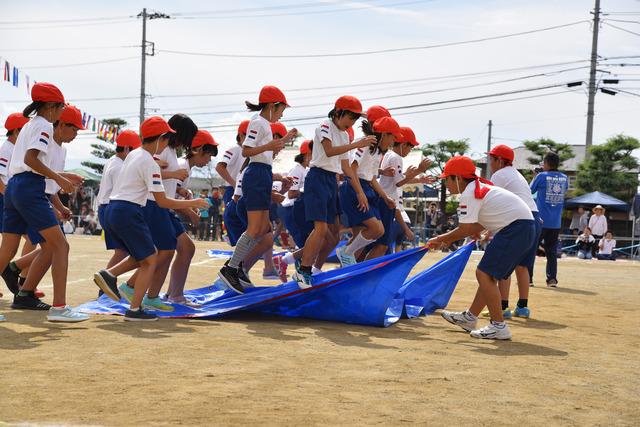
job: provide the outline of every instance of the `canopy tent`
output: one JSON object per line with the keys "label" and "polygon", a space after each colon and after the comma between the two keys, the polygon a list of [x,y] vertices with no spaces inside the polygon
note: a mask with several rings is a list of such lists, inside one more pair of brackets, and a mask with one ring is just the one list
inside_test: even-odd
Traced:
{"label": "canopy tent", "polygon": [[82,177],[87,183],[92,182],[99,183],[101,179],[101,176],[94,173],[81,168],[74,168],[76,169],[72,169],[65,171],[67,172],[76,174]]}
{"label": "canopy tent", "polygon": [[622,201],[616,198],[601,192],[595,191],[570,199],[565,202],[565,208],[570,208],[587,207],[592,208],[598,205],[601,205],[610,210],[622,211],[627,212],[630,208],[629,204]]}

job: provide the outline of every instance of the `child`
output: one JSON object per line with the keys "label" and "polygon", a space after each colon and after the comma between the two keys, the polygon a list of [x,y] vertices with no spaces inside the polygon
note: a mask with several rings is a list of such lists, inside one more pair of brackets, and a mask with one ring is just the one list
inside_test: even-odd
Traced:
{"label": "child", "polygon": [[367,200],[350,165],[348,152],[354,149],[367,147],[377,142],[375,136],[368,136],[351,144],[346,130],[354,125],[363,114],[362,105],[358,99],[352,96],[342,96],[335,102],[334,107],[328,114],[329,120],[325,120],[316,129],[310,169],[305,179],[305,220],[314,222],[314,229],[306,240],[300,265],[296,265],[295,279],[301,288],[312,287],[312,267],[318,258],[324,260],[336,244],[340,225],[339,220],[337,174],[342,173],[354,181],[357,191],[358,202],[363,208],[367,208]]}
{"label": "child", "polygon": [[245,120],[240,123],[237,131],[236,140],[237,144],[226,151],[221,161],[217,163],[216,168],[217,173],[229,184],[225,188],[223,200],[225,206],[229,203],[233,196],[234,190],[236,186],[236,180],[245,159],[242,153],[242,145],[246,138],[247,131],[250,120]]}
{"label": "child", "polygon": [[252,285],[242,270],[242,262],[258,243],[262,237],[270,231],[269,210],[271,202],[271,195],[273,176],[271,169],[273,157],[298,134],[295,128],[289,131],[282,139],[274,140],[270,124],[279,121],[288,105],[284,94],[276,86],[266,86],[261,89],[258,104],[246,102],[248,109],[258,113],[252,118],[247,130],[247,137],[243,144],[242,151],[243,156],[248,157],[250,161],[244,175],[242,186],[243,196],[246,200],[248,215],[248,227],[239,239],[231,259],[227,261],[219,273],[220,278],[226,283],[229,288],[239,293],[244,293],[243,285]]}
{"label": "child", "polygon": [[138,134],[130,130],[125,130],[118,135],[116,139],[116,154],[105,163],[97,197],[99,222],[103,228],[105,244],[107,250],[114,250],[114,253],[107,264],[107,269],[112,267],[127,257],[127,250],[119,244],[118,246],[112,237],[111,232],[106,224],[105,213],[115,182],[121,171],[124,161],[129,153],[142,145]]}
{"label": "child", "polygon": [[[459,226],[453,230],[429,240],[428,245],[430,249],[436,249],[469,236],[477,235],[485,229],[489,230],[493,235],[476,270],[476,275],[479,285],[475,298],[469,309],[463,312],[455,312],[445,311],[441,313],[444,319],[470,332],[472,337],[487,339],[511,339],[511,333],[504,319],[500,304],[500,294],[496,281],[509,277],[515,268],[526,263],[535,239],[535,225],[530,208],[516,195],[499,187],[481,185],[481,179],[476,174],[476,168],[472,160],[465,156],[455,156],[446,163],[441,178],[445,179],[445,185],[451,194],[460,194],[458,211]],[[485,305],[488,306],[491,318],[490,324],[477,330],[477,317]]]}
{"label": "child", "polygon": [[576,244],[578,249],[577,256],[580,259],[592,260],[592,250],[595,245],[595,239],[591,233],[591,229],[589,227],[585,227],[582,234],[576,239]]}
{"label": "child", "polygon": [[606,260],[615,261],[615,255],[614,250],[616,246],[616,242],[611,231],[607,231],[603,239],[601,239],[598,245],[599,250],[597,256],[597,260]]}
{"label": "child", "polygon": [[[53,180],[67,193],[74,191],[75,176],[55,172],[49,167],[51,159],[49,153],[52,144],[53,123],[59,120],[65,105],[64,97],[57,87],[48,83],[37,83],[31,88],[32,103],[25,108],[23,115],[28,118],[35,112],[33,119],[23,127],[16,142],[9,170],[11,177],[6,189],[3,224],[4,233],[0,250],[0,272],[4,270],[17,251],[21,237],[29,228],[43,236],[41,257],[52,259],[52,275],[54,290],[53,305],[49,306],[38,299],[34,293],[37,282],[28,277],[23,287],[14,298],[13,306],[18,308],[50,311],[47,317],[48,321],[71,322],[86,321],[90,316],[75,311],[66,305],[66,287],[69,246],[65,239],[53,209],[45,193],[45,177]],[[32,270],[30,276],[36,273]]]}
{"label": "child", "polygon": [[[348,220],[348,224],[352,229],[353,236],[348,244],[336,250],[336,254],[342,266],[352,265],[356,263],[356,253],[383,236],[385,229],[380,217],[379,204],[385,204],[385,210],[392,212],[395,208],[395,201],[380,186],[376,179],[382,158],[392,144],[397,140],[402,140],[399,124],[392,117],[383,117],[372,123],[364,120],[363,127],[364,134],[376,137],[376,142],[367,149],[361,148],[353,151],[351,158],[351,167],[358,178],[358,181],[347,178],[340,188],[340,202]],[[365,195],[366,201],[364,205],[359,190]],[[386,225],[390,227],[390,222]]]}
{"label": "child", "polygon": [[[130,300],[130,307],[125,313],[124,321],[150,321],[157,320],[157,316],[144,310],[143,305],[147,307],[158,305],[148,299],[145,294],[153,280],[156,266],[157,252],[149,225],[146,221],[143,206],[148,203],[148,193],[152,194],[158,207],[162,209],[184,209],[204,207],[207,203],[203,200],[177,200],[166,197],[161,177],[160,168],[152,156],[160,153],[169,145],[170,135],[175,132],[162,117],[150,117],[141,124],[142,147],[130,153],[124,161],[120,174],[115,183],[110,200],[105,212],[105,221],[115,241],[126,249],[129,256],[119,263],[106,270],[102,270],[94,275],[94,282],[105,294],[116,301],[121,300],[117,284],[117,276],[138,267],[133,293],[129,291],[127,284],[123,284],[120,288]],[[168,218],[163,226],[175,233],[171,222]]]}
{"label": "child", "polygon": [[[512,166],[515,155],[513,150],[505,145],[497,145],[487,153],[490,169],[492,173],[492,181],[494,185],[505,189],[516,195],[527,204],[531,211],[535,222],[535,238],[538,242],[542,231],[542,223],[540,219],[538,208],[532,196],[529,185],[520,172]],[[528,307],[529,285],[530,280],[529,270],[533,268],[538,245],[534,245],[524,263],[514,268],[518,286],[519,296],[516,308],[513,313],[516,317],[530,317],[530,311]],[[503,314],[507,318],[512,318],[512,313],[509,307],[509,289],[511,281],[508,277],[507,279],[499,281]]]}

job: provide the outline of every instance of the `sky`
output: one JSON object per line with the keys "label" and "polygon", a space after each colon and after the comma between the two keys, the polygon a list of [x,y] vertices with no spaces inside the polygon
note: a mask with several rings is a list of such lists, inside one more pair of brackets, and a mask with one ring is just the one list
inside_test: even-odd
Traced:
{"label": "sky", "polygon": [[[256,101],[260,88],[268,83],[282,88],[292,106],[282,118],[287,127],[296,126],[304,137],[311,137],[320,119],[295,120],[326,115],[339,95],[354,95],[361,99],[365,107],[378,104],[391,108],[438,103],[430,106],[392,110],[400,125],[412,127],[421,143],[450,139],[468,139],[474,158],[486,151],[488,120],[493,120],[493,144],[522,145],[523,140],[545,137],[572,144],[585,144],[588,68],[591,46],[591,0],[483,0],[390,0],[293,2],[285,0],[266,2],[239,0],[232,3],[217,1],[31,1],[12,2],[0,0],[0,55],[35,80],[55,83],[75,106],[97,118],[123,117],[137,131],[139,112],[141,20],[134,17],[144,8],[167,14],[173,18],[147,21],[147,39],[155,43],[155,55],[147,58],[147,115],[188,113],[201,128],[208,129],[224,149],[234,143],[236,123],[251,116],[244,108],[244,100]],[[635,94],[619,93],[615,96],[597,93],[594,143],[601,143],[618,132],[640,138],[640,65],[640,56],[640,37],[640,0],[601,0],[605,21],[600,28],[598,77],[621,79],[616,87]],[[474,43],[353,56],[270,58],[243,58],[198,55],[209,54],[298,56],[376,51],[476,40],[567,24],[563,28]],[[0,81],[0,120],[29,104],[28,93],[23,81],[19,89]],[[83,132],[68,148],[67,168],[73,168],[91,157],[90,143],[97,142],[91,132]],[[537,90],[455,103],[451,100],[531,89]],[[583,81],[582,87],[568,89],[562,84]],[[537,91],[540,86],[559,86]]]}

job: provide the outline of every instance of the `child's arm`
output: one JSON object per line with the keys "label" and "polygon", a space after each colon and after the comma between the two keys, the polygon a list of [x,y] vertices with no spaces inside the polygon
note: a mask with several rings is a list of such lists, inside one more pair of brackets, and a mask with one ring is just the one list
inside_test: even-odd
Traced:
{"label": "child's arm", "polygon": [[377,194],[378,194],[380,198],[382,198],[390,209],[395,209],[395,201],[388,196],[381,187],[378,182],[376,178],[374,177],[370,182],[372,187]]}
{"label": "child's arm", "polygon": [[354,149],[368,147],[372,144],[376,142],[375,136],[367,136],[349,144],[341,146],[335,147],[332,144],[330,140],[324,137],[321,143],[325,152],[328,157],[332,157],[338,155],[346,153]]}
{"label": "child's arm", "polygon": [[406,170],[404,179],[400,181],[396,184],[397,187],[401,187],[406,184],[413,183],[412,181],[421,173],[425,173],[427,169],[432,165],[432,161],[426,158],[421,160],[421,161],[417,167],[410,167]]}
{"label": "child's arm", "polygon": [[242,155],[245,157],[251,157],[262,153],[268,151],[278,152],[282,150],[285,146],[288,143],[292,140],[297,136],[297,129],[294,128],[288,131],[286,135],[282,138],[278,140],[273,140],[268,143],[264,145],[253,147],[248,146],[245,142],[242,148]]}
{"label": "child's arm", "polygon": [[68,179],[52,170],[41,162],[38,158],[39,150],[35,149],[29,149],[25,155],[24,162],[28,166],[35,172],[55,181],[66,193],[72,193],[74,189],[74,185]]}
{"label": "child's arm", "polygon": [[181,181],[183,181],[189,177],[189,172],[187,169],[181,168],[183,169],[178,169],[173,171],[169,171],[161,170],[161,175],[162,179],[177,179]]}
{"label": "child's arm", "polygon": [[416,238],[412,230],[408,227],[403,218],[400,210],[396,208],[395,213],[395,218],[398,223],[402,229],[407,239],[408,240],[412,241]]}
{"label": "child's arm", "polygon": [[235,178],[232,178],[228,171],[227,167],[227,163],[222,162],[218,162],[220,163],[217,163],[215,169],[218,174],[226,181],[229,186],[234,187],[235,187],[236,183],[235,182]]}
{"label": "child's arm", "polygon": [[460,223],[459,226],[449,232],[435,237],[429,240],[427,244],[430,249],[437,249],[443,246],[448,246],[455,241],[460,240],[473,235],[478,234],[484,230],[484,227],[478,223]]}
{"label": "child's arm", "polygon": [[205,209],[209,207],[209,203],[203,199],[181,200],[177,200],[172,198],[168,198],[164,192],[151,192],[157,204],[162,208],[178,210],[185,209],[196,208],[200,208]]}
{"label": "child's arm", "polygon": [[0,194],[4,194],[6,190],[6,186],[2,180],[0,178]]}
{"label": "child's arm", "polygon": [[[353,165],[349,165],[349,160],[343,159],[341,162],[342,170],[344,175],[350,178],[350,182],[356,193],[358,201],[358,206],[359,210],[365,212],[369,209],[368,202],[367,198],[363,191],[357,176],[357,162],[353,162]],[[355,170],[352,168],[355,164]]]}
{"label": "child's arm", "polygon": [[60,212],[62,218],[66,220],[70,219],[72,216],[72,212],[68,207],[64,205],[60,199],[58,194],[57,193],[52,195],[51,200],[53,207],[59,212]]}

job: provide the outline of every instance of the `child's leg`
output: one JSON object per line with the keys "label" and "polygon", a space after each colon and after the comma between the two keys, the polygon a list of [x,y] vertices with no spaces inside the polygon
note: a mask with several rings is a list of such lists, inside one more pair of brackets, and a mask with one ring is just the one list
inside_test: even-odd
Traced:
{"label": "child's leg", "polygon": [[[508,306],[509,297],[511,281],[511,276],[507,279],[499,280],[498,285],[500,291],[501,299],[501,305],[503,306],[503,310],[506,309],[505,304]],[[528,277],[527,279],[527,293],[528,291]],[[520,284],[518,279],[518,285],[520,290]],[[528,269],[527,274],[528,276]]]}
{"label": "child's leg", "polygon": [[329,224],[327,233],[325,235],[324,243],[313,264],[313,268],[314,267],[321,270],[324,264],[331,253],[336,247],[339,242],[339,238],[340,224],[337,217],[334,224]]}
{"label": "child's leg", "polygon": [[[154,298],[158,297],[168,273],[175,250],[159,250],[157,252],[153,277],[151,282],[148,286],[148,298]],[[142,276],[139,271],[136,283],[136,288],[141,279],[142,281]]]}
{"label": "child's leg", "polygon": [[357,234],[354,233],[354,237],[350,243],[345,246],[344,252],[349,255],[355,255],[356,252],[378,239],[384,234],[384,228],[381,221],[374,217],[364,220],[363,224],[366,228]]}
{"label": "child's leg", "polygon": [[[53,255],[53,247],[45,241],[42,241],[40,250],[34,251],[27,255],[35,254],[36,255],[30,265],[26,279],[21,289],[25,291],[34,291],[46,273],[52,265]],[[54,295],[55,297],[55,290]]]}
{"label": "child's leg", "polygon": [[274,271],[275,269],[273,261],[273,239],[274,233],[267,233],[272,235],[270,239],[270,245],[266,247],[262,255],[264,262],[264,271],[269,272]]}
{"label": "child's leg", "polygon": [[[503,322],[504,320],[500,302],[500,293],[498,287],[496,286],[497,282],[495,278],[479,269],[476,270],[476,275],[479,285],[479,290],[486,303],[490,313],[491,320],[498,322]],[[471,312],[475,315],[477,314]]]}
{"label": "child's leg", "polygon": [[15,256],[19,248],[20,243],[21,235],[6,232],[2,234],[2,238],[0,246],[0,271],[4,271],[13,257]]}
{"label": "child's leg", "polygon": [[138,278],[134,291],[134,297],[130,304],[130,310],[135,310],[139,309],[143,299],[152,280],[154,275],[157,256],[155,253],[147,257],[139,262]]}
{"label": "child's leg", "polygon": [[107,269],[108,269],[114,266],[123,260],[128,256],[128,254],[125,250],[119,249],[115,249],[113,254],[107,265]]}
{"label": "child's leg", "polygon": [[247,256],[243,261],[243,266],[247,272],[250,270],[260,258],[262,256],[271,258],[272,254],[273,240],[273,233],[267,233],[260,239],[254,248]]}
{"label": "child's leg", "polygon": [[314,221],[314,228],[307,239],[304,246],[301,265],[305,267],[311,268],[317,256],[323,247],[328,230],[328,223],[321,221]]}
{"label": "child's leg", "polygon": [[527,266],[517,266],[515,270],[516,277],[517,281],[519,296],[519,305],[522,300],[528,301],[529,292],[530,288],[529,283],[529,271]]}
{"label": "child's leg", "polygon": [[[53,301],[53,306],[62,306],[66,305],[66,290],[68,267],[69,244],[65,238],[60,227],[57,225],[38,231],[46,241],[42,248],[43,252],[48,249],[52,252],[51,267],[54,292]],[[25,288],[28,290],[34,290],[38,282],[33,281],[33,283],[30,283],[31,288]],[[49,261],[41,256],[43,263]],[[28,276],[27,281],[30,281]],[[28,284],[25,281],[25,286]]]}
{"label": "child's leg", "polygon": [[29,267],[40,252],[40,249],[36,249],[20,257],[13,261],[18,268],[21,272],[25,272],[25,276],[28,271]]}
{"label": "child's leg", "polygon": [[139,267],[140,263],[130,256],[128,256],[117,264],[106,270],[107,272],[116,277],[126,273]]}
{"label": "child's leg", "polygon": [[248,224],[247,229],[238,240],[233,254],[228,263],[229,266],[237,269],[241,263],[258,243],[260,237],[265,234],[270,230],[269,214],[269,210],[263,210],[259,211],[250,211],[247,213],[248,219]]}
{"label": "child's leg", "polygon": [[189,270],[189,267],[195,253],[195,245],[189,237],[187,233],[181,233],[177,239],[176,256],[171,266],[170,281],[168,291],[168,296],[173,298],[182,297]]}
{"label": "child's leg", "polygon": [[388,249],[388,245],[378,244],[373,247],[373,248],[367,255],[366,259],[368,260],[377,258],[383,256],[384,256]]}

